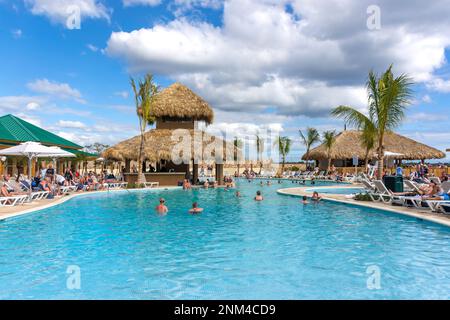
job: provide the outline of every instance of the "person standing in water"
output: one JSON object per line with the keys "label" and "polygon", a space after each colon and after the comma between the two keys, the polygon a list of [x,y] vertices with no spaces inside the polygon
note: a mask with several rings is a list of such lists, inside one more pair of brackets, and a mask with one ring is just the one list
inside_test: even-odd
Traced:
{"label": "person standing in water", "polygon": [[303,196],[303,200],[302,201],[303,205],[307,205],[309,203],[308,200],[307,196]]}
{"label": "person standing in water", "polygon": [[263,201],[264,198],[263,197],[261,193],[261,191],[257,191],[256,195],[254,199],[256,201]]}
{"label": "person standing in water", "polygon": [[159,204],[156,208],[157,213],[162,214],[166,214],[168,213],[168,209],[166,205],[165,204],[165,199],[162,198],[159,200]]}
{"label": "person standing in water", "polygon": [[203,212],[203,208],[198,207],[198,203],[196,202],[194,202],[191,209],[190,208],[189,213],[194,214],[198,214]]}

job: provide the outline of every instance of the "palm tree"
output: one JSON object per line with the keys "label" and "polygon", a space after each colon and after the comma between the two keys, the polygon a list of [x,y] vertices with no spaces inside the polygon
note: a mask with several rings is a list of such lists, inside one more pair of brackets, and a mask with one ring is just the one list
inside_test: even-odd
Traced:
{"label": "palm tree", "polygon": [[257,158],[259,162],[260,166],[258,175],[261,175],[263,164],[262,154],[264,151],[264,141],[257,133],[256,138],[256,144],[257,154]]}
{"label": "palm tree", "polygon": [[290,138],[285,136],[279,136],[275,143],[278,147],[279,155],[280,153],[282,160],[282,164],[281,171],[283,174],[286,161],[286,157],[287,155],[290,151],[291,146],[291,142],[292,142]]}
{"label": "palm tree", "polygon": [[234,148],[234,160],[236,164],[237,162],[237,172],[239,176],[240,166],[239,160],[240,160],[238,156],[239,150],[242,146],[242,141],[236,137],[235,138],[233,142]]}
{"label": "palm tree", "polygon": [[308,168],[308,162],[310,159],[310,150],[313,145],[320,142],[320,135],[318,131],[314,128],[308,127],[306,130],[306,134],[305,136],[301,130],[299,130],[299,131],[302,141],[306,148],[306,164]]}
{"label": "palm tree", "polygon": [[361,139],[361,144],[365,149],[365,158],[364,160],[365,164],[365,168],[367,168],[369,161],[369,154],[371,150],[375,147],[376,139],[376,128],[374,127],[372,122],[368,122],[364,124],[364,126],[360,129],[362,130]]}
{"label": "palm tree", "polygon": [[[378,171],[377,178],[381,180],[384,164],[384,142],[385,134],[393,130],[399,126],[403,120],[406,107],[410,104],[412,92],[411,87],[413,83],[409,75],[403,74],[395,78],[392,72],[392,64],[379,78],[372,70],[369,74],[366,86],[368,93],[368,116],[348,106],[339,106],[332,111],[333,116],[345,119],[347,123],[354,126],[363,131],[363,140],[368,140],[373,139],[377,149]],[[366,143],[366,150],[370,147],[370,143]]]}
{"label": "palm tree", "polygon": [[158,87],[153,81],[153,75],[147,74],[143,80],[138,81],[138,88],[135,81],[132,77],[130,81],[135,97],[136,110],[138,117],[139,121],[140,137],[140,144],[138,152],[138,179],[137,183],[141,184],[145,183],[145,176],[142,169],[143,159],[143,153],[145,141],[145,133],[147,125],[151,125],[155,122],[155,118],[151,114],[152,103],[155,96],[158,92]]}
{"label": "palm tree", "polygon": [[323,141],[325,148],[326,146],[328,162],[327,168],[327,172],[329,173],[331,169],[331,163],[332,159],[331,152],[336,139],[336,133],[333,129],[333,131],[325,131],[323,134]]}

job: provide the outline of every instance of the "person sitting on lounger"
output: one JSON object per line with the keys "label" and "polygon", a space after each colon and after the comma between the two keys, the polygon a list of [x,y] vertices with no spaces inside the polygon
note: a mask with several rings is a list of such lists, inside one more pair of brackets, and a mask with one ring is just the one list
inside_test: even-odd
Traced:
{"label": "person sitting on lounger", "polygon": [[4,197],[11,197],[13,195],[12,192],[9,191],[6,185],[7,184],[2,184],[1,191],[1,196]]}
{"label": "person sitting on lounger", "polygon": [[[15,194],[9,191],[6,185],[7,184],[3,184],[1,188],[0,195],[2,197],[11,197],[15,195]],[[9,205],[10,205],[14,202],[12,200],[8,200],[5,202]]]}
{"label": "person sitting on lounger", "polygon": [[427,186],[423,187],[422,186],[419,190],[420,195],[421,195],[424,197],[431,197],[438,194],[442,193],[442,189],[434,182],[430,182]]}
{"label": "person sitting on lounger", "polygon": [[257,191],[256,194],[255,198],[253,199],[256,201],[263,201],[264,198],[263,197],[261,193],[261,191]]}
{"label": "person sitting on lounger", "polygon": [[168,212],[168,208],[165,204],[165,199],[161,198],[159,201],[159,205],[156,208],[157,213],[162,214],[167,214]]}
{"label": "person sitting on lounger", "polygon": [[191,209],[190,208],[189,213],[194,214],[198,214],[203,212],[203,208],[198,207],[198,203],[196,202],[194,202]]}

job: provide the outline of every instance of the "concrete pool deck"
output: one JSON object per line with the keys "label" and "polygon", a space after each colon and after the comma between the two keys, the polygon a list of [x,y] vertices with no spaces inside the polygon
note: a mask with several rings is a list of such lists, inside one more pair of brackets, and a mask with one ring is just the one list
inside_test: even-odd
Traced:
{"label": "concrete pool deck", "polygon": [[450,215],[446,215],[438,213],[434,213],[429,210],[423,210],[397,206],[388,205],[380,202],[359,201],[349,198],[347,198],[345,194],[333,194],[329,193],[325,194],[320,194],[320,189],[339,189],[343,188],[352,189],[360,187],[363,188],[363,186],[358,184],[354,184],[347,186],[326,186],[322,187],[318,186],[317,187],[311,186],[279,189],[277,192],[280,194],[299,197],[308,196],[308,197],[312,196],[313,189],[319,193],[323,200],[371,208],[378,209],[411,217],[444,225],[450,228]]}
{"label": "concrete pool deck", "polygon": [[159,188],[139,189],[134,189],[130,190],[126,189],[108,190],[85,192],[81,192],[69,194],[57,197],[53,199],[46,199],[30,203],[26,203],[22,205],[11,207],[0,207],[0,221],[10,218],[26,214],[41,210],[47,209],[58,205],[70,200],[76,197],[90,195],[106,193],[133,192],[156,191],[166,190],[173,189],[178,189],[182,187],[157,187]]}

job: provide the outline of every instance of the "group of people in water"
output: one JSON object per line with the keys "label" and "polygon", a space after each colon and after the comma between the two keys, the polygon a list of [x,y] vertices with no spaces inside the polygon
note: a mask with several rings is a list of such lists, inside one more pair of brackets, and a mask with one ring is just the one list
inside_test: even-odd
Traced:
{"label": "group of people in water", "polygon": [[[156,213],[163,215],[167,214],[169,210],[167,206],[164,198],[159,199],[159,205],[156,206]],[[188,213],[193,214],[200,214],[205,210],[199,206],[198,202],[193,202],[191,209],[188,210]],[[228,191],[229,190],[235,188],[235,184],[232,178],[225,178],[225,185],[224,190]],[[317,193],[319,192],[314,192],[310,200],[314,203],[318,203],[323,198]],[[189,190],[193,188],[189,180],[185,179],[182,184],[183,190]],[[259,202],[264,200],[262,193],[259,189],[252,200]],[[260,186],[271,186],[272,182],[269,180],[265,181],[260,181]],[[304,196],[301,202],[305,205],[309,203],[308,197]],[[235,197],[238,198],[242,197],[241,191],[237,190],[235,192]],[[209,182],[210,181],[206,180],[202,188],[209,188]],[[250,183],[253,181],[249,178],[248,182]],[[278,184],[281,184],[281,180],[278,180]]]}

